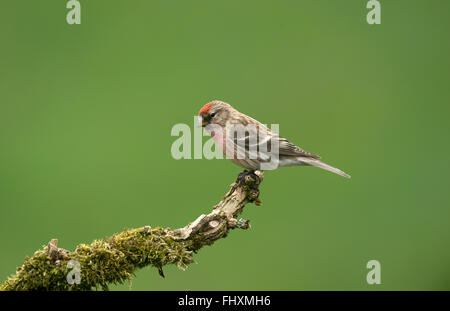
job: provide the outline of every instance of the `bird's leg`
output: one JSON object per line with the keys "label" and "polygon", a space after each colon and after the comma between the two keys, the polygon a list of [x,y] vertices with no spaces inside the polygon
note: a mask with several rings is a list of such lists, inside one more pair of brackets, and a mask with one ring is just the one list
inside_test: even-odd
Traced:
{"label": "bird's leg", "polygon": [[259,176],[254,172],[257,170],[245,170],[239,174],[237,179],[239,183],[239,186],[243,186],[241,185],[247,184],[252,181],[254,182],[255,186],[259,185],[260,181],[260,180]]}
{"label": "bird's leg", "polygon": [[255,170],[245,170],[239,174],[238,177],[237,182],[237,186],[244,186],[248,194],[248,198],[251,202],[255,202],[257,206],[262,202],[258,199],[259,193],[259,188],[258,188],[261,181],[260,177],[255,173]]}
{"label": "bird's leg", "polygon": [[257,188],[261,181],[259,177],[255,172],[257,171],[255,170],[250,170],[248,173],[248,174],[255,182],[254,184],[256,188]]}
{"label": "bird's leg", "polygon": [[244,170],[243,172],[239,173],[237,180],[238,181],[238,185],[241,186],[245,184],[245,176],[247,176],[249,172],[248,170]]}

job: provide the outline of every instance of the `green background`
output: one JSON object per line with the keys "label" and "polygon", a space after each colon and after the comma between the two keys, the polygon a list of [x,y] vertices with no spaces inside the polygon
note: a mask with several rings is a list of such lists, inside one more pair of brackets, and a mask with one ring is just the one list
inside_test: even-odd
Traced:
{"label": "green background", "polygon": [[[266,173],[261,189],[262,206],[248,205],[243,214],[254,225],[250,231],[234,230],[227,238],[203,249],[195,256],[197,263],[184,272],[173,266],[165,268],[166,279],[161,279],[155,269],[140,269],[133,280],[133,290],[450,290],[449,159],[450,1],[382,1],[382,25],[367,25],[365,1],[166,1],[130,1],[82,0],[82,25],[67,25],[65,1],[33,1],[1,0],[0,11],[0,280],[6,279],[24,259],[53,238],[59,238],[59,246],[73,251],[78,243],[87,243],[123,230],[147,225],[180,228],[217,203],[241,169],[226,160],[174,160],[171,156],[171,127],[180,122],[193,126],[193,117],[208,100],[220,99],[264,123],[280,123],[280,134],[352,175],[350,180],[316,168],[286,168]],[[382,285],[368,285],[366,263],[372,259],[380,260]],[[129,289],[128,283],[112,289]]]}

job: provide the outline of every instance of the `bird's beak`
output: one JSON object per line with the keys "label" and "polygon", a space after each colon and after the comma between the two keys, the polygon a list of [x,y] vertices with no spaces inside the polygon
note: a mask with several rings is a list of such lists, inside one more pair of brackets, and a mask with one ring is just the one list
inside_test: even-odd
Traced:
{"label": "bird's beak", "polygon": [[204,120],[202,116],[198,116],[197,128],[198,127],[205,127],[208,123],[208,122]]}

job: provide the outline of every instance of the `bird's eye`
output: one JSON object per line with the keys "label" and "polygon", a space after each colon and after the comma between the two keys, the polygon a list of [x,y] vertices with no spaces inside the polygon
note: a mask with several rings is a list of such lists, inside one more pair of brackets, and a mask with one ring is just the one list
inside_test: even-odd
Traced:
{"label": "bird's eye", "polygon": [[212,119],[216,114],[215,113],[211,113],[210,116]]}

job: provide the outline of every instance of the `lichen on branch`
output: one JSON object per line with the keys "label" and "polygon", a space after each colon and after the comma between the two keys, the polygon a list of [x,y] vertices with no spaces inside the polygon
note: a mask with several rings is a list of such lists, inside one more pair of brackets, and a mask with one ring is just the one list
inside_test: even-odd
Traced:
{"label": "lichen on branch", "polygon": [[[130,280],[137,269],[148,266],[156,268],[160,275],[164,277],[163,266],[173,264],[182,269],[195,262],[192,255],[205,245],[211,245],[217,240],[227,236],[230,229],[238,228],[245,229],[251,228],[249,222],[238,218],[247,203],[254,202],[259,205],[259,185],[263,178],[263,173],[259,171],[253,172],[243,171],[232,185],[227,193],[208,215],[200,215],[197,219],[183,228],[175,229],[145,226],[141,228],[126,230],[107,238],[95,241],[90,244],[79,244],[73,252],[58,247],[58,242],[55,238],[40,250],[36,251],[32,257],[26,257],[23,265],[17,268],[16,274],[11,276],[4,283],[0,284],[0,290],[87,290],[100,289],[107,290],[109,284],[121,284]],[[77,261],[80,265],[80,282],[71,284],[67,281],[67,275],[71,270],[68,266],[69,261]]]}

